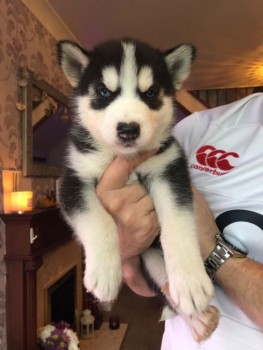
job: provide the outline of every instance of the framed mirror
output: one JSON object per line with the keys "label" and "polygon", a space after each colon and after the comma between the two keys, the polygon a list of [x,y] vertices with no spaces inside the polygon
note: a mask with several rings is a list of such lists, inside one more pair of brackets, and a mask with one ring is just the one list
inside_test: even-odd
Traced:
{"label": "framed mirror", "polygon": [[22,126],[22,167],[24,176],[57,177],[62,176],[62,168],[64,160],[68,131],[71,125],[71,121],[69,113],[69,102],[68,98],[45,81],[36,79],[32,71],[27,70],[28,74],[28,78],[26,84],[18,84],[21,92],[21,96]]}

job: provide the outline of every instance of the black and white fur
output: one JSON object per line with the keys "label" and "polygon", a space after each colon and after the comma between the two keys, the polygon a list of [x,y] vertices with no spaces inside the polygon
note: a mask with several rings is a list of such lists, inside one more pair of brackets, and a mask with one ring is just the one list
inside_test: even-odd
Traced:
{"label": "black and white fur", "polygon": [[150,248],[142,257],[147,272],[159,288],[169,279],[170,293],[173,300],[185,314],[195,314],[205,310],[213,292],[213,286],[205,271],[198,246],[191,188],[185,157],[182,150],[172,135],[172,129],[175,122],[175,91],[179,89],[190,72],[195,52],[194,46],[183,44],[165,52],[153,48],[144,43],[129,39],[105,42],[89,52],[69,41],[58,42],[59,61],[65,74],[74,88],[73,101],[74,120],[68,152],[67,162],[60,193],[61,210],[85,249],[85,266],[84,285],[101,301],[111,301],[116,298],[122,281],[121,265],[118,241],[115,222],[97,198],[95,189],[104,171],[116,155],[129,158],[147,150],[160,149],[156,154],[139,165],[131,175],[129,182],[139,181],[148,191],[153,199],[161,229],[160,238],[162,250]]}

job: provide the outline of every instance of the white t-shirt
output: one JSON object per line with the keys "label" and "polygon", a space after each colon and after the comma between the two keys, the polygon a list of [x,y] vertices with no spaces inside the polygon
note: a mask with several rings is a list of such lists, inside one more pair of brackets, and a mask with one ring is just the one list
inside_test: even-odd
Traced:
{"label": "white t-shirt", "polygon": [[[199,191],[203,193],[221,229],[234,240],[236,236],[242,247],[247,248],[249,257],[263,264],[263,93],[258,93],[228,105],[200,112],[195,113],[178,123],[175,128],[175,136],[185,151],[187,156],[192,180]],[[215,296],[212,303],[220,309],[221,316],[218,328],[208,340],[201,345],[193,341],[188,327],[179,315],[166,322],[161,350],[189,350],[194,349],[223,350],[236,350],[263,349],[263,331],[254,323],[238,308],[222,290],[215,285]]]}

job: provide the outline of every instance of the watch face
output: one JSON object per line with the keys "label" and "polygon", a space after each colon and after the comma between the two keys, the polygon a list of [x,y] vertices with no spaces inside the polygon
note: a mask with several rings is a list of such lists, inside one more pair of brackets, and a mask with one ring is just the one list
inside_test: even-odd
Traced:
{"label": "watch face", "polygon": [[234,249],[239,252],[243,254],[248,254],[248,251],[246,247],[234,236],[229,233],[228,234],[222,233],[222,238]]}

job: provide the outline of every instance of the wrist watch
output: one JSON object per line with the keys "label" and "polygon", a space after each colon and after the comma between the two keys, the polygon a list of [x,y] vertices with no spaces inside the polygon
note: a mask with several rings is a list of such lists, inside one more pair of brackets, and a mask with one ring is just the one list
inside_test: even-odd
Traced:
{"label": "wrist watch", "polygon": [[238,248],[233,244],[228,241],[222,234],[218,234],[215,236],[216,240],[216,245],[214,249],[206,260],[205,265],[206,271],[210,278],[214,281],[215,274],[220,267],[230,258],[244,258],[247,256],[248,252],[242,249]]}

